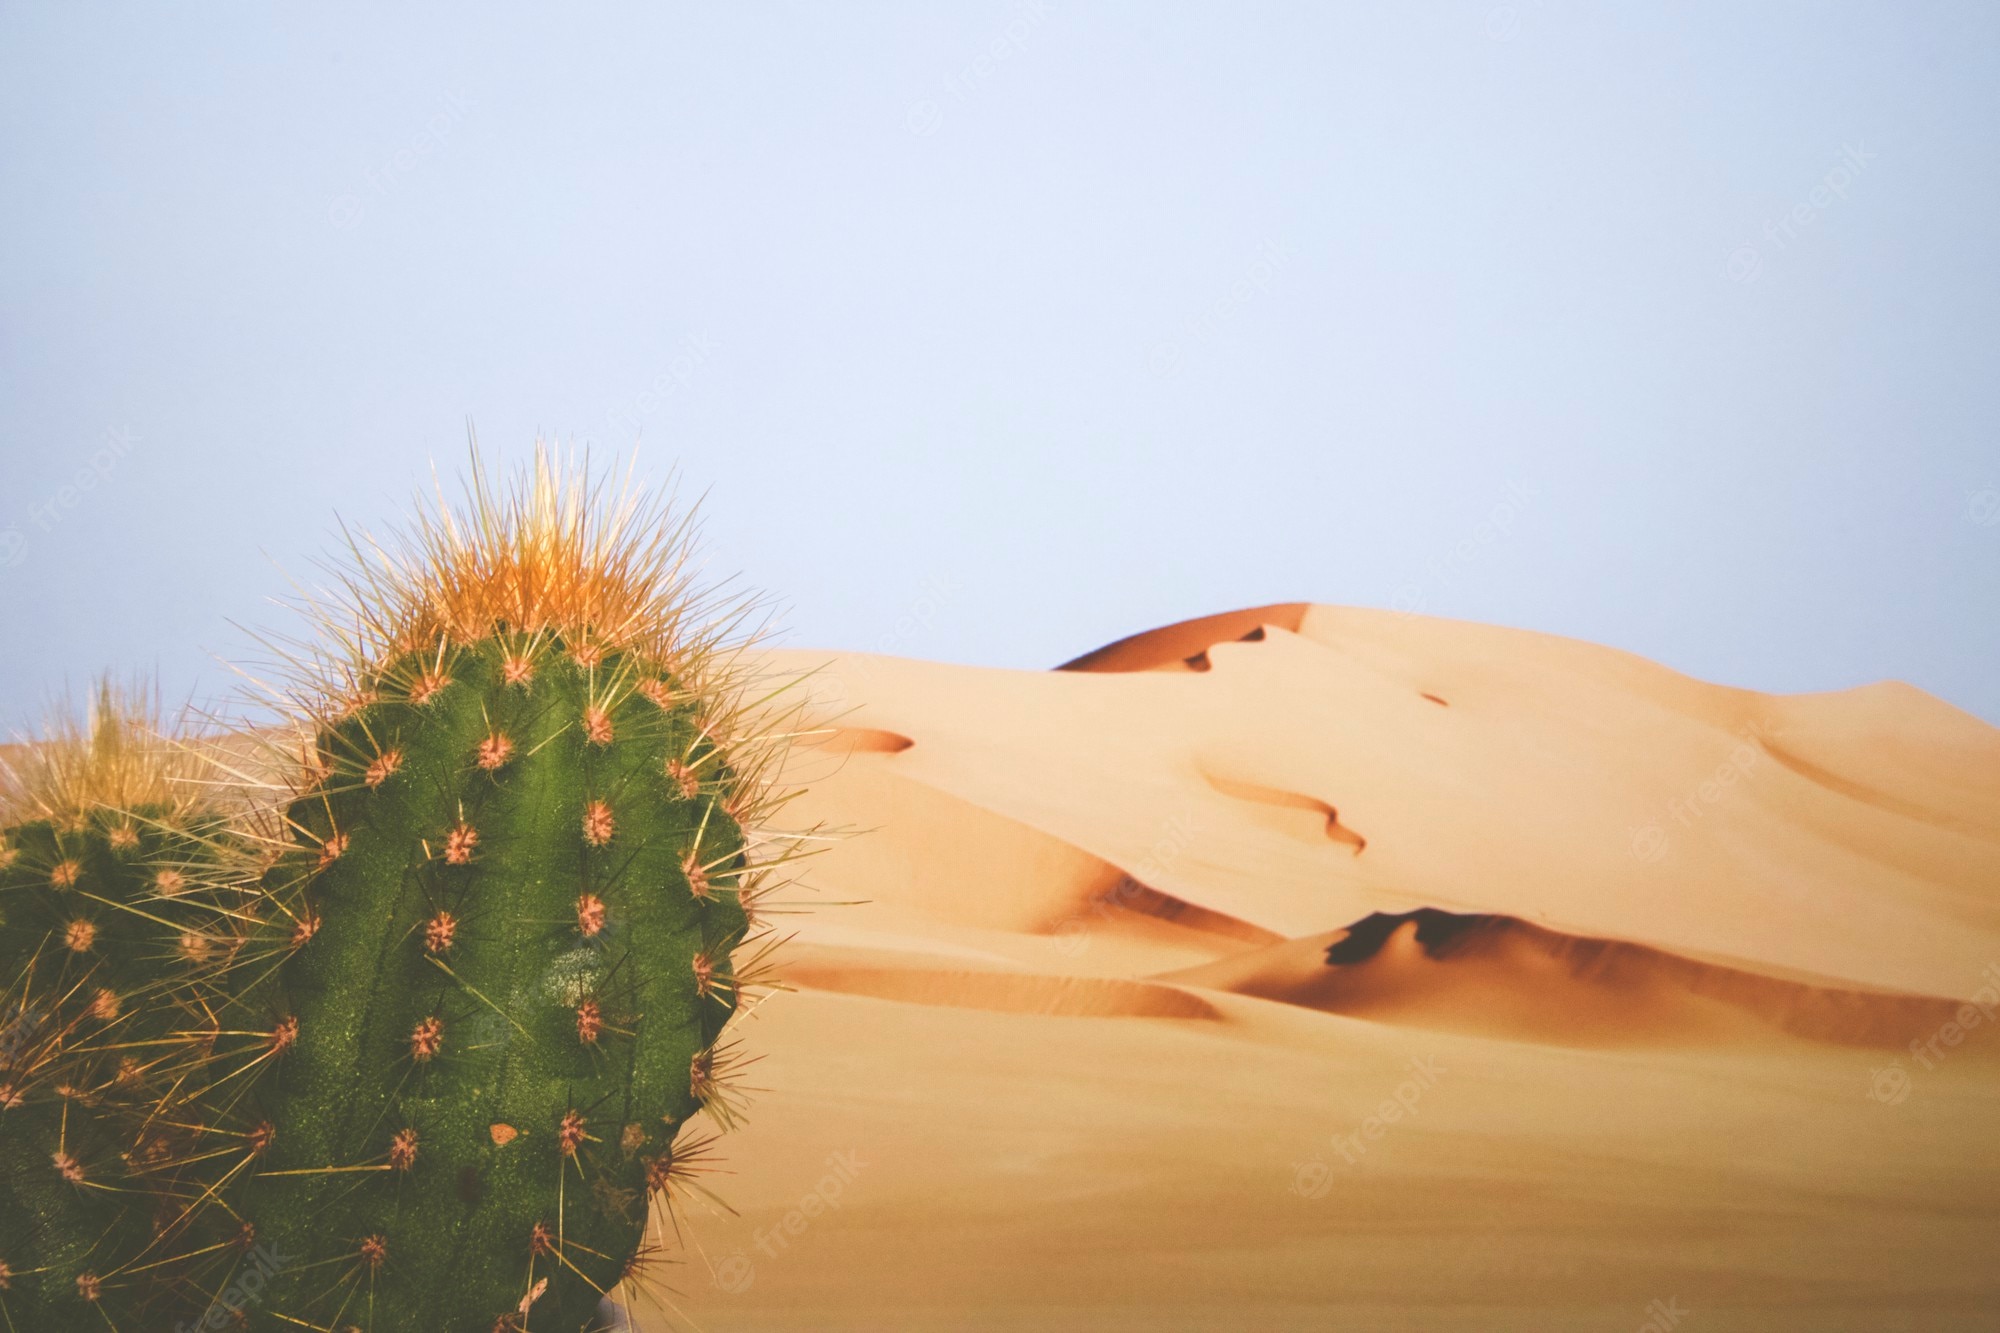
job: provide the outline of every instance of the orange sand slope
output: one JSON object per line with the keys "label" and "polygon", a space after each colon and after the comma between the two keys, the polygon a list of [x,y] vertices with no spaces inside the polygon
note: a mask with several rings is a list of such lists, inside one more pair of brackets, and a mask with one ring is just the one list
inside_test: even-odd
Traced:
{"label": "orange sand slope", "polygon": [[1705,685],[1628,655],[1547,636],[1382,612],[1285,604],[1135,635],[1047,674],[967,668],[858,655],[775,654],[778,667],[808,669],[839,730],[796,756],[800,819],[872,830],[832,845],[815,864],[784,970],[793,983],[740,1029],[761,1088],[716,1190],[735,1211],[683,1217],[686,1261],[630,1295],[640,1329],[1986,1329],[2000,1316],[2000,1039],[2000,733],[1906,685],[1788,698]]}

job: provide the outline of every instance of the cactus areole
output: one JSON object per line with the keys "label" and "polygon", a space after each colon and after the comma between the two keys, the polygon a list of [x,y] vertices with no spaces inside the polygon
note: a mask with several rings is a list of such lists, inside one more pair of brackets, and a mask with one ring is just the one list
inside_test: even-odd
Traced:
{"label": "cactus areole", "polygon": [[269,1141],[229,1196],[254,1243],[237,1271],[261,1276],[253,1293],[218,1282],[210,1305],[255,1329],[399,1330],[592,1329],[604,1295],[669,1240],[648,1203],[683,1177],[705,1140],[682,1126],[700,1109],[727,1127],[720,1033],[734,1011],[753,875],[745,834],[764,798],[733,702],[742,687],[719,643],[730,625],[690,594],[684,530],[647,505],[615,505],[544,457],[512,490],[498,494],[476,470],[468,510],[438,509],[403,546],[374,546],[337,612],[320,616],[333,640],[302,699],[304,773],[284,808],[285,832],[263,881],[287,938],[262,998],[273,1059],[256,1095]]}

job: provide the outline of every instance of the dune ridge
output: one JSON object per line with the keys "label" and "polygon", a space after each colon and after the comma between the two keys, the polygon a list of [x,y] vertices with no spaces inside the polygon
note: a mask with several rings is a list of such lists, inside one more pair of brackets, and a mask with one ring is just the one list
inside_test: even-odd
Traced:
{"label": "dune ridge", "polygon": [[1153,670],[1208,670],[1207,652],[1219,642],[1255,640],[1269,624],[1297,633],[1310,605],[1306,603],[1283,603],[1208,616],[1128,636],[1059,665],[1057,671],[1122,672]]}

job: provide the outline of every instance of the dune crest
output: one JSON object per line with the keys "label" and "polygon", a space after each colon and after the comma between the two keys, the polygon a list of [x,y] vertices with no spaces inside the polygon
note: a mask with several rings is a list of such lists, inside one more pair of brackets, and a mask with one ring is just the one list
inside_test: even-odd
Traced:
{"label": "dune crest", "polygon": [[1211,786],[1225,795],[1278,809],[1307,811],[1322,822],[1317,832],[1330,840],[1352,848],[1357,856],[1366,848],[1366,838],[1343,825],[1335,807],[1315,797],[1203,771],[1203,778]]}
{"label": "dune crest", "polygon": [[1310,605],[1303,603],[1284,603],[1206,617],[1132,635],[1060,665],[1056,670],[1115,673],[1158,670],[1209,670],[1208,651],[1218,643],[1234,641],[1257,641],[1268,624],[1297,632]]}

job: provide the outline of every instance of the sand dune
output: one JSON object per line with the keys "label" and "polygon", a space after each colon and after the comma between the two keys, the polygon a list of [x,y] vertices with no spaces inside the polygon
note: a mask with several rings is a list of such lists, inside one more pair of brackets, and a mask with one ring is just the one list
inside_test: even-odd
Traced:
{"label": "sand dune", "polygon": [[823,855],[785,958],[791,983],[742,1028],[762,1088],[717,1189],[737,1212],[683,1218],[688,1262],[633,1296],[637,1326],[719,1329],[1990,1329],[2000,1290],[1989,1259],[2000,1216],[2000,732],[1904,685],[1786,698],[1706,685],[1629,655],[1547,636],[1382,612],[1284,603],[1136,634],[1049,672],[992,671],[856,654],[777,653],[774,666],[805,669],[843,731],[795,758],[811,787],[796,816],[864,830]]}
{"label": "sand dune", "polygon": [[1384,1022],[1523,1040],[1585,1046],[1705,1046],[1786,1036],[1830,1043],[1897,1050],[1955,1020],[1961,1001],[1812,984],[1684,958],[1640,944],[1563,935],[1508,916],[1420,911],[1372,915],[1342,930],[1274,945],[1168,974],[1164,979]]}

